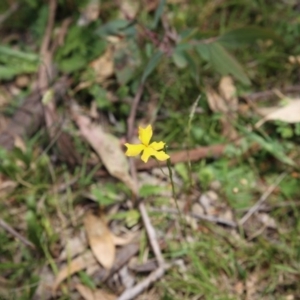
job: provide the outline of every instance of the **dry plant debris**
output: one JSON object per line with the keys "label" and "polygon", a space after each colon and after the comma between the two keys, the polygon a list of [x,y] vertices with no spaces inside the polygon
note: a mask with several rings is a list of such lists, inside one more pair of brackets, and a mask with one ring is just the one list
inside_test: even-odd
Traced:
{"label": "dry plant debris", "polygon": [[85,216],[84,220],[84,224],[88,238],[89,244],[91,248],[93,253],[101,265],[107,269],[111,269],[113,265],[115,258],[115,247],[113,238],[111,233],[107,226],[106,222],[102,219],[90,213]]}

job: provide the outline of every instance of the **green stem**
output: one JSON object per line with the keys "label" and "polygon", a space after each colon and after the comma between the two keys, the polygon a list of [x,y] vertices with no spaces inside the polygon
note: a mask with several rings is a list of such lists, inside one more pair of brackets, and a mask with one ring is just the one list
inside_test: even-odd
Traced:
{"label": "green stem", "polygon": [[[169,173],[169,177],[171,182],[172,190],[172,195],[176,205],[176,208],[178,212],[180,218],[180,222],[183,226],[187,225],[185,223],[185,221],[179,207],[175,192],[175,187],[173,179],[173,173],[171,167],[171,162],[169,158],[167,161],[167,166]],[[185,228],[185,226],[183,230],[184,236],[186,236]]]}

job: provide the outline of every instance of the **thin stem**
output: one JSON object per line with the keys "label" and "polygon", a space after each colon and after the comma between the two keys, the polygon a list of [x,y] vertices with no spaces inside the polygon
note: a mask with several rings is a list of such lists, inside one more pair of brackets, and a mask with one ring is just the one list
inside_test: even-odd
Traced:
{"label": "thin stem", "polygon": [[[172,195],[176,205],[176,208],[178,212],[180,219],[180,223],[184,226],[185,224],[185,220],[184,222],[183,216],[180,210],[177,199],[175,191],[175,187],[173,179],[173,173],[171,167],[171,162],[169,158],[167,161],[167,166],[169,173],[169,177],[171,182],[172,190]],[[184,236],[186,236],[185,228],[185,226],[183,230]]]}

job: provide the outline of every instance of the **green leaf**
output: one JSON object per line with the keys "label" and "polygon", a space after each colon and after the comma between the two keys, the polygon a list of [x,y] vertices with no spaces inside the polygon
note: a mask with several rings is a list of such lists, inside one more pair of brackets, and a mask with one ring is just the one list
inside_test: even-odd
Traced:
{"label": "green leaf", "polygon": [[4,46],[0,46],[0,54],[5,55],[16,58],[32,62],[36,62],[39,60],[39,56],[37,54],[24,52],[25,51],[16,50],[9,47]]}
{"label": "green leaf", "polygon": [[222,43],[225,46],[229,47],[234,48],[257,42],[257,40],[261,39],[262,40],[266,40],[270,39],[275,41],[280,42],[282,41],[280,37],[273,32],[272,30],[263,28],[255,27],[244,27],[246,28],[241,28],[232,30],[227,32],[218,38],[218,42]]}
{"label": "green leaf", "polygon": [[136,30],[134,26],[134,22],[132,22],[125,20],[124,20],[119,19],[112,21],[100,26],[96,31],[95,33],[101,37],[105,37],[111,35],[120,35],[133,36],[136,34]]}
{"label": "green leaf", "polygon": [[152,29],[156,29],[160,18],[163,12],[163,9],[165,5],[166,1],[167,0],[160,0],[160,2],[155,12],[154,21],[152,27]]}
{"label": "green leaf", "polygon": [[0,79],[10,80],[15,77],[14,76],[18,74],[18,70],[14,69],[15,68],[0,65]]}
{"label": "green leaf", "polygon": [[173,61],[178,68],[185,68],[188,64],[188,62],[185,55],[185,52],[181,51],[178,51],[176,48],[175,51],[173,53],[172,57]]}
{"label": "green leaf", "polygon": [[74,55],[69,58],[65,58],[64,60],[61,60],[60,65],[59,64],[61,70],[67,73],[71,73],[81,69],[85,67],[88,62],[85,57],[79,54],[78,55]]}
{"label": "green leaf", "polygon": [[138,67],[140,66],[141,62],[140,54],[138,46],[133,39],[128,39],[120,43],[114,53],[114,66],[117,79],[120,85],[124,85],[128,83],[133,77]]}
{"label": "green leaf", "polygon": [[91,289],[96,289],[96,286],[92,278],[84,271],[80,271],[78,274],[81,282],[83,282],[81,283],[87,286]]}
{"label": "green leaf", "polygon": [[153,71],[156,67],[161,59],[163,54],[161,51],[158,51],[152,56],[144,70],[142,77],[142,83],[144,83],[148,77]]}
{"label": "green leaf", "polygon": [[27,227],[28,237],[30,241],[34,243],[34,244],[38,249],[42,249],[41,244],[41,240],[40,240],[42,229],[41,225],[39,223],[35,214],[32,210],[29,210],[26,212],[25,219],[27,223]]}
{"label": "green leaf", "polygon": [[267,140],[257,134],[253,133],[252,133],[248,135],[248,136],[250,140],[259,144],[263,149],[271,154],[275,157],[280,161],[286,164],[291,166],[295,166],[295,162],[285,154],[284,150],[281,144],[272,140]]}
{"label": "green leaf", "polygon": [[144,185],[140,188],[139,192],[140,196],[144,198],[147,197],[156,195],[160,195],[163,192],[164,188],[159,186],[151,185]]}
{"label": "green leaf", "polygon": [[210,63],[212,67],[222,75],[232,74],[234,77],[245,85],[250,85],[250,81],[248,77],[239,63],[224,47],[217,42],[206,44],[200,44],[195,47],[198,53],[202,58]]}

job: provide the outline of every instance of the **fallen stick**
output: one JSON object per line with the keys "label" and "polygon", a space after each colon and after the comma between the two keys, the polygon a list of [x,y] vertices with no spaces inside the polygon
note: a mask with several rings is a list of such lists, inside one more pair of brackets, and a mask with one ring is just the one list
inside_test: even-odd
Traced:
{"label": "fallen stick", "polygon": [[[205,147],[199,147],[194,149],[188,150],[179,151],[171,154],[171,164],[175,164],[180,162],[197,161],[203,158],[212,157],[217,157],[221,156],[224,152],[228,144],[216,144],[218,145],[214,145]],[[166,166],[167,162],[163,161],[159,163],[155,160],[150,160],[146,163],[140,160],[136,160],[138,161],[135,161],[136,168],[139,170],[146,170],[158,167]]]}
{"label": "fallen stick", "polygon": [[[204,215],[193,213],[187,213],[187,215],[193,218],[201,220],[219,224],[224,225],[235,228],[237,227],[237,223],[236,223],[232,221],[220,218],[214,216]],[[169,214],[178,214],[178,212],[176,209],[162,208],[151,208],[151,211],[155,212],[159,212]]]}
{"label": "fallen stick", "polygon": [[161,266],[154,271],[146,278],[133,287],[124,291],[120,297],[117,298],[117,300],[128,300],[133,299],[140,294],[147,288],[163,276],[165,272],[165,270],[169,268],[169,265],[164,265],[166,266]]}
{"label": "fallen stick", "polygon": [[32,243],[20,234],[8,224],[2,219],[0,217],[0,227],[1,227],[8,232],[13,236],[20,240],[23,244],[33,249],[35,249],[35,247],[33,243]]}
{"label": "fallen stick", "polygon": [[286,172],[285,172],[281,174],[276,180],[265,192],[260,198],[254,206],[250,208],[250,210],[243,216],[239,222],[239,225],[243,225],[260,207],[267,199],[272,193],[278,185],[284,178],[287,174]]}

